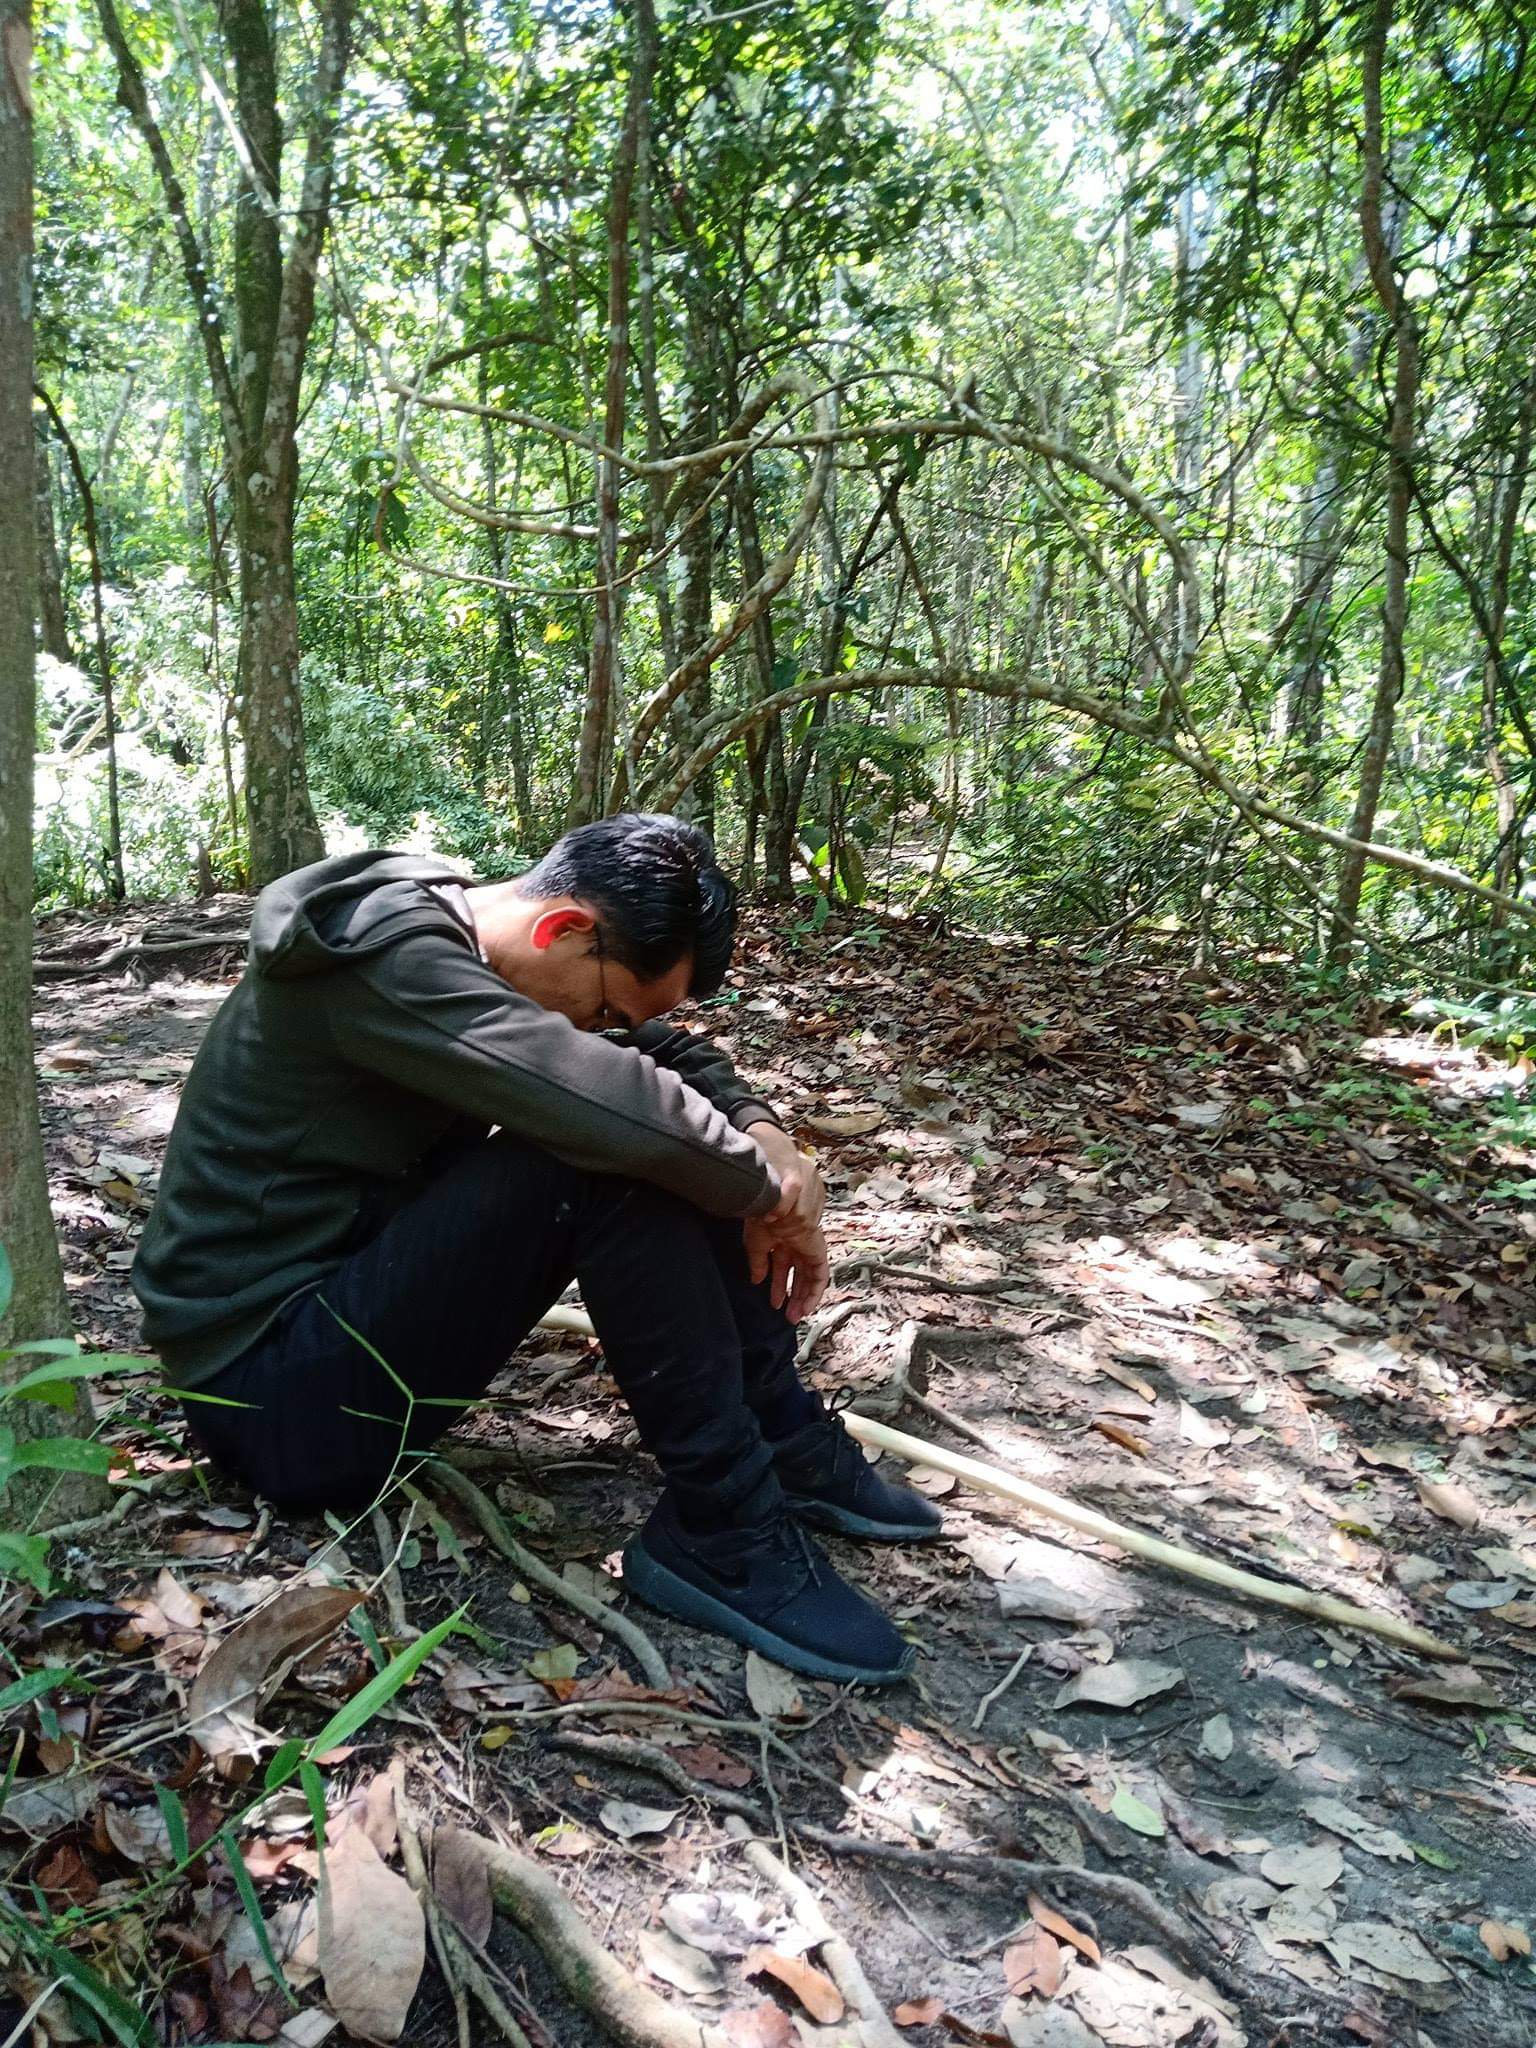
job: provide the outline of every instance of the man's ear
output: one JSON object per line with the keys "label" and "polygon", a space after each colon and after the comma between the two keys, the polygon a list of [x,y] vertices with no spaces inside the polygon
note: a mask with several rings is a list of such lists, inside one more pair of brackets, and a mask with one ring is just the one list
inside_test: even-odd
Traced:
{"label": "man's ear", "polygon": [[547,950],[550,945],[568,932],[589,933],[595,929],[595,921],[591,914],[578,908],[568,906],[547,911],[536,920],[530,934],[531,943],[536,950]]}

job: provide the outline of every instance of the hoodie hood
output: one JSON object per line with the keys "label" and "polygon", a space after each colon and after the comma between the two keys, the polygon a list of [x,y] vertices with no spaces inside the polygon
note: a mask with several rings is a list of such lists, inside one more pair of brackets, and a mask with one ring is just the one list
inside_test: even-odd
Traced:
{"label": "hoodie hood", "polygon": [[362,851],[323,860],[282,876],[261,892],[253,908],[248,958],[253,972],[272,979],[293,979],[359,961],[418,929],[446,929],[457,933],[472,951],[479,951],[464,891],[466,878],[457,870],[431,857],[389,852]]}

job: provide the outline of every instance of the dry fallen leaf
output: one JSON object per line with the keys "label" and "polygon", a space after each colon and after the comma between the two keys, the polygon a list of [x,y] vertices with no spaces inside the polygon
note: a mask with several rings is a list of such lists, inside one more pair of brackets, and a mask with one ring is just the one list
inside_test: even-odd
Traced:
{"label": "dry fallen leaf", "polygon": [[1027,1896],[1027,1905],[1036,1922],[1059,1940],[1072,1946],[1090,1963],[1097,1964],[1101,1961],[1101,1951],[1097,1942],[1044,1902],[1037,1893],[1029,1892]]}
{"label": "dry fallen leaf", "polygon": [[1045,2000],[1053,1998],[1061,1980],[1062,1966],[1061,1948],[1054,1936],[1038,1923],[1032,1923],[1018,1940],[1008,1946],[1003,1955],[1003,1971],[1009,1993],[1020,2000],[1035,1994]]}
{"label": "dry fallen leaf", "polygon": [[1282,1889],[1301,1886],[1314,1890],[1325,1890],[1339,1880],[1344,1868],[1342,1854],[1334,1843],[1309,1846],[1292,1845],[1278,1847],[1268,1852],[1261,1861],[1260,1872],[1265,1879]]}
{"label": "dry fallen leaf", "polygon": [[442,1825],[433,1831],[431,1876],[434,1892],[451,1917],[473,1943],[482,1947],[489,1937],[494,1917],[494,1907],[482,1843],[470,1830]]}
{"label": "dry fallen leaf", "polygon": [[64,1827],[76,1824],[84,1818],[99,1797],[100,1786],[83,1776],[75,1779],[15,1780],[0,1810],[0,1828],[15,1829],[42,1841]]}
{"label": "dry fallen leaf", "polygon": [[609,1800],[600,1808],[598,1817],[602,1824],[621,1839],[628,1840],[638,1836],[663,1833],[677,1817],[681,1809],[660,1809],[631,1801]]}
{"label": "dry fallen leaf", "polygon": [[1179,1433],[1182,1439],[1198,1448],[1222,1448],[1230,1442],[1232,1434],[1230,1426],[1224,1422],[1207,1417],[1186,1400],[1180,1400],[1178,1413]]}
{"label": "dry fallen leaf", "polygon": [[114,1847],[128,1860],[139,1865],[170,1864],[175,1860],[166,1819],[158,1804],[144,1804],[133,1807],[121,1807],[105,1800],[101,1810],[102,1823]]}
{"label": "dry fallen leaf", "polygon": [[724,1976],[719,1964],[710,1956],[665,1929],[641,1929],[637,1936],[638,1950],[647,1970],[660,1980],[690,1995],[705,1996],[724,1989]]}
{"label": "dry fallen leaf", "polygon": [[198,1672],[189,1697],[188,1729],[207,1756],[259,1755],[262,1743],[254,1718],[262,1699],[278,1684],[295,1661],[328,1637],[364,1596],[359,1590],[290,1584],[267,1606],[252,1614],[220,1642]]}
{"label": "dry fallen leaf", "polygon": [[758,1946],[750,1950],[743,1963],[744,1972],[749,1976],[764,1974],[772,1975],[789,1989],[812,2018],[823,2024],[833,2024],[842,2018],[845,2008],[843,1997],[830,1978],[801,1957],[790,1956],[766,1946]]}
{"label": "dry fallen leaf", "polygon": [[1433,1958],[1420,1939],[1410,1931],[1385,1922],[1341,1922],[1324,1944],[1344,1971],[1357,1962],[1396,1979],[1432,1986],[1452,1981],[1452,1972]]}
{"label": "dry fallen leaf", "polygon": [[1532,1953],[1531,1939],[1524,1929],[1514,1924],[1489,1919],[1480,1924],[1478,1931],[1481,1940],[1495,1961],[1503,1964],[1511,1955],[1528,1956]]}
{"label": "dry fallen leaf", "polygon": [[733,2048],[793,2048],[799,2038],[790,2015],[771,2000],[764,2000],[755,2008],[726,2014],[720,2024],[723,2035]]}
{"label": "dry fallen leaf", "polygon": [[885,1120],[885,1111],[878,1109],[828,1113],[817,1116],[807,1116],[802,1119],[806,1127],[820,1136],[831,1138],[847,1138],[867,1135],[878,1129]]}
{"label": "dry fallen leaf", "polygon": [[345,2027],[364,2038],[391,2043],[401,2036],[425,1960],[425,1920],[421,1903],[405,1879],[385,1865],[362,1828],[349,1828],[322,1860],[319,1899],[319,1954],[327,2000]]}
{"label": "dry fallen leaf", "polygon": [[1475,1668],[1469,1665],[1441,1667],[1433,1676],[1415,1677],[1391,1685],[1389,1689],[1394,1698],[1458,1710],[1499,1709],[1502,1704],[1500,1697]]}
{"label": "dry fallen leaf", "polygon": [[1276,1940],[1297,1943],[1320,1943],[1331,1933],[1338,1919],[1338,1909],[1331,1896],[1317,1887],[1298,1884],[1280,1893],[1270,1909],[1265,1924],[1266,1932]]}
{"label": "dry fallen leaf", "polygon": [[1104,2037],[1094,2032],[1075,2014],[1059,2006],[1027,2006],[1018,1999],[1010,1998],[1005,2002],[999,2015],[999,2024],[1011,2048],[1103,2048]]}
{"label": "dry fallen leaf", "polygon": [[1234,1735],[1229,1717],[1223,1713],[1212,1717],[1203,1724],[1200,1749],[1217,1761],[1223,1761],[1231,1756],[1234,1745]]}
{"label": "dry fallen leaf", "polygon": [[733,1788],[744,1786],[751,1781],[752,1773],[750,1766],[713,1744],[705,1742],[677,1748],[670,1753],[690,1776],[703,1782]]}
{"label": "dry fallen leaf", "polygon": [[1391,1860],[1414,1861],[1413,1850],[1407,1841],[1393,1829],[1370,1822],[1333,1798],[1315,1797],[1303,1802],[1302,1812],[1318,1824],[1371,1854]]}
{"label": "dry fallen leaf", "polygon": [[1465,1486],[1447,1481],[1435,1481],[1421,1476],[1417,1485],[1420,1501],[1435,1514],[1466,1529],[1474,1529],[1481,1520],[1481,1509],[1473,1496]]}
{"label": "dry fallen leaf", "polygon": [[662,1904],[661,1915],[665,1927],[678,1938],[711,1955],[739,1956],[764,1943],[775,1914],[749,1892],[723,1891],[705,1893],[676,1893]]}
{"label": "dry fallen leaf", "polygon": [[1058,1691],[1054,1703],[1055,1710],[1074,1704],[1094,1704],[1120,1709],[1128,1708],[1185,1682],[1181,1667],[1137,1659],[1119,1659],[1104,1666],[1089,1669],[1070,1681]]}
{"label": "dry fallen leaf", "polygon": [[746,1689],[754,1712],[766,1719],[781,1717],[797,1717],[804,1714],[804,1704],[794,1679],[781,1667],[749,1649],[746,1660]]}
{"label": "dry fallen leaf", "polygon": [[906,2002],[896,2007],[891,2016],[895,2025],[902,2027],[927,2025],[938,2019],[944,2008],[944,2001],[941,1997],[930,1996],[919,2000]]}
{"label": "dry fallen leaf", "polygon": [[161,1569],[154,1586],[154,1602],[169,1623],[175,1628],[193,1630],[201,1628],[208,1611],[206,1602],[181,1584],[169,1569]]}

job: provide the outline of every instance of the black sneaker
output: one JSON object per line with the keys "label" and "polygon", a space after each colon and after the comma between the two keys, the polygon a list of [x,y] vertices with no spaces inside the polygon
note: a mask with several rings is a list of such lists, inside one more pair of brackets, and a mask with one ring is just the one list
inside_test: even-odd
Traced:
{"label": "black sneaker", "polygon": [[760,1495],[761,1518],[701,1535],[683,1528],[671,1495],[664,1491],[643,1528],[624,1549],[623,1585],[650,1606],[687,1623],[724,1635],[799,1673],[846,1682],[893,1684],[908,1672],[915,1653],[879,1608],[844,1580],[787,1513],[776,1486]]}
{"label": "black sneaker", "polygon": [[792,1436],[772,1445],[774,1468],[794,1514],[806,1523],[844,1535],[888,1542],[933,1540],[942,1532],[942,1514],[934,1504],[912,1488],[883,1478],[843,1426],[837,1404],[827,1409],[818,1399],[819,1416]]}

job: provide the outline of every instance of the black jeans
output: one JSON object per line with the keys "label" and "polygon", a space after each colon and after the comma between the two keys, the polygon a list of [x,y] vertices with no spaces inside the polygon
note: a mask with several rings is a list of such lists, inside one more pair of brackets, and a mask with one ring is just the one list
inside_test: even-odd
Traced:
{"label": "black jeans", "polygon": [[479,1396],[518,1344],[574,1277],[599,1335],[607,1365],[688,1521],[702,1528],[719,1521],[762,1484],[772,1459],[764,1434],[785,1435],[816,1411],[797,1378],[794,1327],[750,1278],[739,1221],[716,1219],[648,1184],[583,1171],[505,1133],[461,1149],[433,1180],[315,1290],[289,1304],[256,1342],[200,1390],[247,1406],[187,1403],[189,1430],[213,1459],[247,1485],[284,1506],[355,1508],[371,1498],[403,1450],[422,1452]]}

